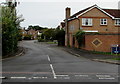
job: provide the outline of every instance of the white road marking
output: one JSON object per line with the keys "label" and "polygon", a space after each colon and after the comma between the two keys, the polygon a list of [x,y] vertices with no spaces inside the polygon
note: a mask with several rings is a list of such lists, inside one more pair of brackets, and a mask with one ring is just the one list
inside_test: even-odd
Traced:
{"label": "white road marking", "polygon": [[40,78],[44,79],[47,79],[47,77],[32,77],[35,79],[42,79]]}
{"label": "white road marking", "polygon": [[12,79],[25,79],[27,77],[9,77]]}
{"label": "white road marking", "polygon": [[[54,69],[52,64],[50,64],[51,69],[55,80],[56,79],[57,79]],[[49,63],[51,61],[49,55],[47,55]]]}
{"label": "white road marking", "polygon": [[55,75],[58,76],[64,76],[62,77],[67,76],[69,75],[67,75]]}
{"label": "white road marking", "polygon": [[55,79],[57,79],[55,72],[51,63],[50,66],[51,67],[54,78]]}
{"label": "white road marking", "polygon": [[98,79],[102,79],[105,80],[103,79],[111,80],[116,78],[111,77],[113,78],[100,78]]}
{"label": "white road marking", "polygon": [[96,75],[96,77],[112,77],[109,75]]}
{"label": "white road marking", "polygon": [[5,79],[7,77],[0,77],[0,79]]}
{"label": "white road marking", "polygon": [[50,61],[50,59],[49,55],[47,55],[48,57],[48,61]]}

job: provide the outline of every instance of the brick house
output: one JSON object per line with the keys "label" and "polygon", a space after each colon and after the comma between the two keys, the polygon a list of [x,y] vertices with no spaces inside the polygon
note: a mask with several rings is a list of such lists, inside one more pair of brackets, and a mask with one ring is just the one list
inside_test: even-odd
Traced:
{"label": "brick house", "polygon": [[71,9],[67,7],[66,10],[66,19],[64,20],[65,22],[65,32],[66,30],[65,39],[65,45],[67,46],[74,47],[78,47],[78,44],[74,36],[74,35],[77,31],[82,30],[85,32],[97,32],[101,34],[99,35],[85,35],[85,46],[80,48],[93,51],[110,52],[111,48],[111,45],[120,44],[120,10],[118,9],[103,9],[96,5],[92,5],[94,6],[89,7],[78,12],[71,16],[70,13],[71,13]]}
{"label": "brick house", "polygon": [[27,34],[27,30],[26,32],[25,28],[19,30],[21,35],[22,35],[22,40]]}
{"label": "brick house", "polygon": [[23,38],[27,35],[31,35],[31,39],[37,39],[37,35],[41,34],[40,33],[38,30],[32,30],[34,29],[27,30],[24,28],[25,29],[21,29],[22,38]]}
{"label": "brick house", "polygon": [[27,31],[28,35],[32,35],[32,38],[30,39],[37,39],[37,36],[39,32],[40,31],[31,29]]}

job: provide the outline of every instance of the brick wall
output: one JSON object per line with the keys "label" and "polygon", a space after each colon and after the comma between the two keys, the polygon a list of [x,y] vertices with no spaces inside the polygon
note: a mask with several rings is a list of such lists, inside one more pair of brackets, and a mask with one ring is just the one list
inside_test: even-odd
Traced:
{"label": "brick wall", "polygon": [[110,52],[111,50],[111,45],[118,44],[120,44],[120,35],[114,35],[116,34],[112,35],[85,35],[85,45],[84,49],[94,51],[106,52]]}
{"label": "brick wall", "polygon": [[[118,33],[118,31],[120,28],[120,26],[116,26],[115,24],[115,20],[111,18],[96,8],[95,8],[90,11],[86,13],[79,17],[80,21],[80,27],[82,27],[84,31],[85,30],[98,30],[99,33]],[[82,18],[92,18],[93,25],[91,26],[82,26]],[[101,18],[106,18],[107,20],[107,25],[100,25],[100,19],[103,19]]]}

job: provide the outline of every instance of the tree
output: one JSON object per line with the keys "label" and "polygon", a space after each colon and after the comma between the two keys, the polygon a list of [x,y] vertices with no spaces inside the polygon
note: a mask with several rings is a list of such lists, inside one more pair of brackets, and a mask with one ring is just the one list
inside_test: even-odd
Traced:
{"label": "tree", "polygon": [[16,11],[16,10],[17,9],[13,8],[7,6],[3,6],[5,7],[2,7],[2,17],[0,17],[2,21],[2,48],[3,54],[2,52],[3,56],[11,53],[15,52],[17,48],[18,40],[19,33],[18,29],[20,26],[20,22],[24,20],[25,19],[20,18],[23,16],[17,16]]}
{"label": "tree", "polygon": [[55,29],[46,29],[43,33],[45,40],[52,40],[50,41],[54,40],[54,33]]}
{"label": "tree", "polygon": [[63,29],[59,30],[61,29],[56,29],[56,40],[58,40],[58,46],[64,46],[65,44],[65,31]]}
{"label": "tree", "polygon": [[38,25],[34,26],[30,25],[31,26],[28,26],[29,31],[30,29],[37,30],[41,30],[46,29],[48,28],[41,27]]}

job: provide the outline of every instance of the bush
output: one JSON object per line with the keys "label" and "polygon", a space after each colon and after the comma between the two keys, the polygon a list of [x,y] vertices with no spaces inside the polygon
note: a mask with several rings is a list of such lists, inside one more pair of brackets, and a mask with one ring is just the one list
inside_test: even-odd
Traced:
{"label": "bush", "polygon": [[83,31],[79,31],[74,35],[79,45],[79,47],[83,46],[84,44],[85,36],[85,32]]}
{"label": "bush", "polygon": [[4,6],[4,8],[3,6],[1,10],[2,12],[1,13],[2,17],[0,17],[0,19],[2,22],[2,56],[9,55],[7,54],[14,53],[17,49],[17,48],[19,33],[18,29],[20,26],[20,22],[24,20],[20,19],[22,17],[17,17],[17,13],[16,15],[15,10],[13,7],[12,9],[6,6]]}
{"label": "bush", "polygon": [[22,41],[22,35],[20,33],[18,36],[18,41]]}
{"label": "bush", "polygon": [[64,46],[65,44],[65,32],[62,28],[62,30],[57,29],[59,30],[55,30],[57,31],[56,34],[56,38],[58,42],[58,46]]}
{"label": "bush", "polygon": [[38,38],[38,42],[45,42],[45,40],[41,38]]}

